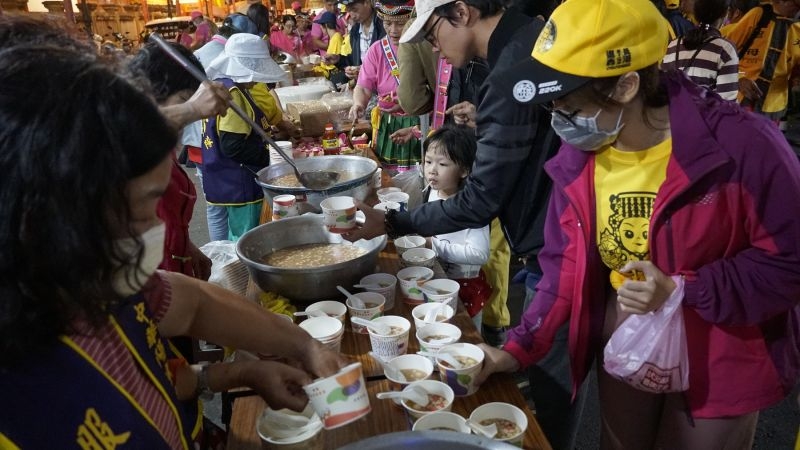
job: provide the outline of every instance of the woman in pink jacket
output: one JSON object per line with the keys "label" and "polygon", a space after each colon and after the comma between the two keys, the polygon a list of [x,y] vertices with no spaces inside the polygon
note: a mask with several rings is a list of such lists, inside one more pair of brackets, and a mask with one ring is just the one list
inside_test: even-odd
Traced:
{"label": "woman in pink jacket", "polygon": [[[628,449],[671,448],[682,449],[751,448],[759,411],[780,401],[796,383],[800,365],[800,306],[800,165],[782,135],[766,121],[714,96],[709,96],[680,73],[661,74],[657,68],[668,43],[667,24],[648,0],[571,0],[557,8],[533,47],[532,58],[500,77],[511,95],[520,103],[536,102],[551,110],[553,126],[564,145],[545,168],[554,183],[545,232],[545,246],[538,258],[544,274],[532,303],[502,350],[485,346],[486,358],[480,380],[494,372],[519,370],[545,357],[558,326],[569,322],[569,345],[574,387],[580,385],[597,356],[603,448]],[[680,295],[688,349],[689,389],[678,393],[650,393],[609,375],[603,367],[603,349],[611,335],[627,317],[657,311],[671,295]]]}

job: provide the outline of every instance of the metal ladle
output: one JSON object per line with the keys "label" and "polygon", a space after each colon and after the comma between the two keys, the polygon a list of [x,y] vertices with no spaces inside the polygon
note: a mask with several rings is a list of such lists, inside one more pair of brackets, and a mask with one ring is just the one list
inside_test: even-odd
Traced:
{"label": "metal ladle", "polygon": [[[331,171],[326,171],[300,172],[293,159],[284,152],[275,142],[239,105],[235,104],[232,100],[228,100],[228,106],[238,115],[267,143],[275,149],[294,170],[295,175],[301,184],[306,188],[317,191],[321,191],[326,190],[334,186],[340,177],[339,173]],[[174,60],[198,80],[202,82],[210,81],[206,75],[194,65],[189,62],[185,57],[176,51],[161,37],[159,33],[152,33],[149,37]]]}

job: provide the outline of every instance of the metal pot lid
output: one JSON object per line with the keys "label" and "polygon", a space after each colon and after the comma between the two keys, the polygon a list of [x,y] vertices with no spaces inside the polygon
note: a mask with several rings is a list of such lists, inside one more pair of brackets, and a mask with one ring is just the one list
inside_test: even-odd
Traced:
{"label": "metal pot lid", "polygon": [[477,450],[490,449],[505,450],[520,449],[507,443],[475,435],[446,431],[406,431],[379,435],[372,437],[340,447],[340,450],[384,450],[406,448],[412,448],[416,450],[441,450],[447,448],[457,448],[461,450]]}

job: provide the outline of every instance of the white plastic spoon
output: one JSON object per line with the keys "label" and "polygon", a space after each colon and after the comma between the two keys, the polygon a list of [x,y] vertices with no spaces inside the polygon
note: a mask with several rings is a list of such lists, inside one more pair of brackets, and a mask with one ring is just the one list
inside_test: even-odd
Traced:
{"label": "white plastic spoon", "polygon": [[442,360],[450,365],[450,367],[455,369],[459,369],[463,367],[463,365],[455,359],[453,355],[446,353],[438,352],[438,353],[423,351],[418,351],[417,354],[428,357],[437,358]]}
{"label": "white plastic spoon", "polygon": [[357,317],[351,317],[351,322],[355,324],[364,326],[371,329],[376,333],[380,335],[389,335],[391,331],[391,327],[388,325],[370,320],[365,319]]}
{"label": "white plastic spoon", "polygon": [[401,382],[405,382],[407,381],[405,377],[400,370],[396,369],[385,361],[379,356],[371,351],[367,353],[382,366],[387,377]]}
{"label": "white plastic spoon", "polygon": [[438,307],[432,308],[424,315],[423,321],[427,323],[435,323],[438,316],[443,310],[446,305],[445,303],[441,303]]}
{"label": "white plastic spoon", "polygon": [[428,341],[428,344],[435,345],[443,345],[451,343],[456,341],[457,340],[453,337],[445,337],[447,338],[439,339],[435,339]]}
{"label": "white plastic spoon", "polygon": [[474,421],[467,419],[466,424],[474,431],[478,434],[485,436],[489,438],[494,438],[498,432],[497,425],[493,423],[487,426],[482,425]]}
{"label": "white plastic spoon", "polygon": [[341,286],[337,284],[336,288],[348,298],[351,302],[353,306],[358,309],[365,309],[366,307],[365,303],[359,298],[355,296]]}
{"label": "white plastic spoon", "polygon": [[415,387],[402,391],[381,392],[376,394],[376,398],[381,399],[398,399],[410,401],[416,403],[417,405],[424,406],[429,403],[429,398],[428,393],[418,386],[413,386]]}
{"label": "white plastic spoon", "polygon": [[294,316],[301,316],[316,317],[320,317],[328,315],[323,311],[321,310],[312,310],[310,311],[298,311],[294,313]]}

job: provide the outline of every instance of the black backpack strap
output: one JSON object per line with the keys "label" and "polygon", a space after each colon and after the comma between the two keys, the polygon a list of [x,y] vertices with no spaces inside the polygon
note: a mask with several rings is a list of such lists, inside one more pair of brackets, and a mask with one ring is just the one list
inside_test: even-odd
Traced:
{"label": "black backpack strap", "polygon": [[753,31],[745,43],[740,49],[738,53],[739,60],[741,60],[750,48],[762,29],[766,28],[770,21],[775,18],[775,16],[771,5],[767,4],[764,4],[759,6],[762,10],[762,15]]}
{"label": "black backpack strap", "polygon": [[754,107],[760,110],[770,86],[780,57],[786,45],[788,30],[792,23],[790,19],[776,18],[768,50],[763,63],[761,71],[755,83],[763,94],[762,98],[754,103]]}
{"label": "black backpack strap", "polygon": [[[719,38],[719,36],[713,35],[714,36],[709,36],[704,39],[692,55],[688,62],[681,67],[679,69],[685,72],[688,68],[692,67],[693,63],[700,52],[707,44]],[[680,48],[680,37],[677,44],[678,46],[678,52]],[[680,54],[678,53],[676,55],[676,63],[677,61],[677,56]]]}

